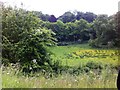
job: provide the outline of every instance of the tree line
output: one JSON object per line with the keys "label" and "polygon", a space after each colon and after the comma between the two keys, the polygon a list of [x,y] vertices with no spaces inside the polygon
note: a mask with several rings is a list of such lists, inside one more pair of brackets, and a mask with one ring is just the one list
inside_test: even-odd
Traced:
{"label": "tree line", "polygon": [[74,12],[68,11],[66,12],[62,15],[58,17],[55,17],[55,15],[42,14],[44,13],[37,11],[33,11],[33,13],[39,17],[40,19],[44,21],[55,22],[58,20],[62,21],[64,23],[71,22],[75,22],[77,20],[83,19],[89,22],[93,22],[93,21],[97,16],[97,15],[91,12],[86,12],[86,13],[78,11],[72,11]]}
{"label": "tree line", "polygon": [[[63,18],[62,19],[62,20],[58,19],[56,22],[44,21],[42,19],[41,23],[42,27],[44,27],[50,29],[54,32],[56,33],[55,38],[57,38],[58,42],[76,42],[80,43],[87,42],[93,47],[101,48],[104,47],[114,47],[118,46],[117,40],[118,36],[117,38],[117,33],[115,15],[109,16],[104,14],[102,15],[97,15],[96,18],[92,19],[92,21],[88,21],[90,20],[89,17],[85,19],[83,18],[82,18],[78,20],[77,19],[73,21],[72,21],[64,22],[65,21],[67,21],[69,19],[69,15],[67,16],[66,14],[66,19],[63,21]],[[79,18],[81,16],[80,14]],[[61,16],[64,17],[63,16],[65,15]]]}

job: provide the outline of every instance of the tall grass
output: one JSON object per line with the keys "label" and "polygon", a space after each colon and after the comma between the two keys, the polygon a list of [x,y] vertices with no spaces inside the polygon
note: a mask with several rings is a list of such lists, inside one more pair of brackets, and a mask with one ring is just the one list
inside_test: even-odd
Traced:
{"label": "tall grass", "polygon": [[9,67],[3,71],[2,78],[2,87],[5,88],[116,88],[116,81],[117,75],[117,71],[113,71],[109,69],[105,68],[107,69],[102,70],[102,73],[101,74],[97,74],[93,71],[91,71],[87,73],[82,73],[79,75],[74,75],[67,73],[60,74],[55,77],[56,76],[50,77],[46,77],[40,73],[36,73],[32,75],[32,72],[30,76],[26,75],[26,76],[21,73],[20,72]]}

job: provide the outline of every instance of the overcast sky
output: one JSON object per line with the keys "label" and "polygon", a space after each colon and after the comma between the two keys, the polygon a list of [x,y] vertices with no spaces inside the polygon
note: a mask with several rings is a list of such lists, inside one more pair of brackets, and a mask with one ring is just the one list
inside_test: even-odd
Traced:
{"label": "overcast sky", "polygon": [[19,7],[21,6],[21,3],[23,3],[23,8],[27,9],[28,10],[32,10],[41,11],[45,14],[50,14],[50,15],[54,14],[57,17],[63,14],[64,12],[68,11],[72,10],[71,11],[75,10],[85,12],[92,12],[96,14],[106,14],[110,15],[115,14],[118,10],[118,1],[120,1],[120,0],[0,0],[0,1],[5,2],[6,2],[6,4],[16,5]]}

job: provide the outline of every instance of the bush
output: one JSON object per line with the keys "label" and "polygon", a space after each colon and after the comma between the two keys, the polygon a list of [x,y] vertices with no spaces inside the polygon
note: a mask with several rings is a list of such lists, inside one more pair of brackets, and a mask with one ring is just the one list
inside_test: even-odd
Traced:
{"label": "bush", "polygon": [[100,63],[93,62],[89,62],[86,64],[86,68],[87,67],[91,69],[103,69],[103,65]]}
{"label": "bush", "polygon": [[95,40],[89,40],[88,44],[89,42],[89,46],[96,48],[95,42],[96,44]]}
{"label": "bush", "polygon": [[3,62],[4,64],[11,63],[20,63],[21,67],[21,70],[22,68],[24,72],[30,72],[38,68],[38,69],[43,67],[40,66],[44,66],[48,67],[51,66],[51,57],[50,59],[51,52],[49,52],[48,47],[55,44],[55,40],[53,37],[55,33],[52,32],[52,31],[45,28],[42,28],[40,24],[40,19],[38,18],[32,13],[22,9],[19,9],[15,8],[15,9],[7,7],[3,7],[2,14],[2,33],[3,47],[2,51],[3,53],[2,58],[3,56]]}
{"label": "bush", "polygon": [[61,73],[62,68],[61,61],[59,60],[57,60],[53,62],[52,69],[54,73],[59,74]]}

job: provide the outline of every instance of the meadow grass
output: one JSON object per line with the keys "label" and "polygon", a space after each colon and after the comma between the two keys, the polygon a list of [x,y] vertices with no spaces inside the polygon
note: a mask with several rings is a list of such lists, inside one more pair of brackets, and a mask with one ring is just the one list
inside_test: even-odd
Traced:
{"label": "meadow grass", "polygon": [[[54,54],[51,56],[53,60],[57,60],[61,61],[62,65],[75,66],[77,66],[81,64],[85,64],[90,61],[97,62],[102,62],[104,64],[108,64],[117,65],[118,63],[118,55],[116,54],[119,54],[117,50],[115,49],[100,49],[92,48],[87,44],[76,44],[72,45],[64,46],[59,46],[53,47],[51,48],[51,52]],[[84,54],[89,53],[89,56]],[[84,59],[83,57],[84,55]],[[107,56],[104,56],[105,55]]]}
{"label": "meadow grass", "polygon": [[[25,76],[17,74],[15,74],[14,70],[12,70],[8,69],[10,70],[6,70],[3,72],[2,79],[2,88],[116,88],[116,81],[117,75],[111,72],[111,70],[103,70],[101,75],[97,75],[93,72],[92,71],[88,73],[84,73],[78,76],[74,75],[71,75],[67,73],[65,74],[60,75],[56,77],[48,78],[46,78],[39,73],[36,73],[36,75],[34,76]],[[39,75],[37,76],[36,76],[37,74]]]}
{"label": "meadow grass", "polygon": [[[117,71],[115,69],[109,68],[103,68],[101,74],[96,74],[95,71],[91,70],[90,71],[86,73],[87,72],[80,73],[79,75],[75,75],[68,73],[58,74],[55,78],[55,76],[48,78],[47,78],[42,74],[38,72],[30,76],[26,76],[17,70],[14,69],[10,67],[7,68],[2,71],[2,87],[5,88],[116,88]],[[92,61],[95,63],[101,62],[101,65],[107,64],[111,64],[115,66],[116,66],[118,62],[117,58],[118,58],[117,52],[116,54],[116,49],[94,49],[90,47],[86,44],[78,44],[80,45],[73,44],[75,45],[61,46],[51,47],[50,49],[53,54],[51,57],[54,61],[55,60],[61,61],[61,65],[64,66],[69,66],[76,67],[83,66],[89,62]],[[102,55],[107,55],[103,57],[102,56]]]}

